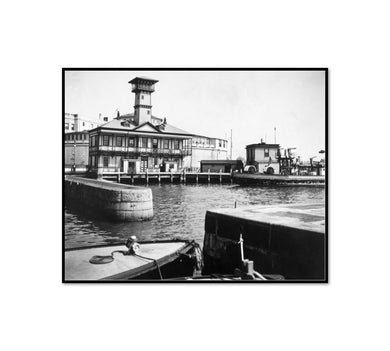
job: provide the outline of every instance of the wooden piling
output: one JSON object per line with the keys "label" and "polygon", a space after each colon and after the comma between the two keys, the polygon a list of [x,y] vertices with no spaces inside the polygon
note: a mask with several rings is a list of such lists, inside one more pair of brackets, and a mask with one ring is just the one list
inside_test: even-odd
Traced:
{"label": "wooden piling", "polygon": [[134,183],[134,177],[135,176],[131,175],[131,181],[133,185]]}
{"label": "wooden piling", "polygon": [[222,168],[220,171],[219,181],[220,179],[220,185],[222,182]]}
{"label": "wooden piling", "polygon": [[208,169],[208,182],[210,185],[210,169]]}
{"label": "wooden piling", "polygon": [[197,172],[196,177],[196,184],[198,184],[198,180],[199,176]]}
{"label": "wooden piling", "polygon": [[148,186],[149,182],[148,171],[146,168],[146,183]]}

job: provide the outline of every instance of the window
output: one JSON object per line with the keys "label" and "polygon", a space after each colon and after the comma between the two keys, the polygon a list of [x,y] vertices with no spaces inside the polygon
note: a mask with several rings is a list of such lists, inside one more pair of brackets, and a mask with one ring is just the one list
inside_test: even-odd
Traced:
{"label": "window", "polygon": [[175,138],[174,143],[174,149],[179,149],[179,140],[176,140]]}
{"label": "window", "polygon": [[121,147],[122,145],[122,137],[121,136],[117,136],[116,139],[116,146]]}
{"label": "window", "polygon": [[65,130],[69,130],[69,123],[65,123]]}
{"label": "window", "polygon": [[269,157],[269,149],[267,148],[265,149],[264,150],[264,157]]}
{"label": "window", "polygon": [[135,147],[135,138],[129,138],[129,147]]}
{"label": "window", "polygon": [[104,156],[103,159],[103,167],[108,167],[109,161],[108,156]]}
{"label": "window", "polygon": [[141,94],[141,100],[145,99],[144,98],[143,94],[142,96]]}
{"label": "window", "polygon": [[141,140],[141,147],[146,148],[147,148],[147,138],[142,137]]}
{"label": "window", "polygon": [[104,135],[103,138],[103,146],[109,146],[109,137],[108,135]]}
{"label": "window", "polygon": [[83,126],[85,126],[85,122],[83,122]]}
{"label": "window", "polygon": [[74,130],[74,124],[71,124],[71,130]]}
{"label": "window", "polygon": [[153,148],[157,148],[158,146],[158,139],[157,138],[153,138]]}
{"label": "window", "polygon": [[150,110],[147,110],[147,114],[151,115],[150,114]]}
{"label": "window", "polygon": [[223,146],[222,145],[221,140],[219,140],[219,147]]}
{"label": "window", "polygon": [[164,149],[168,149],[169,147],[169,140],[167,139],[163,139],[163,147]]}

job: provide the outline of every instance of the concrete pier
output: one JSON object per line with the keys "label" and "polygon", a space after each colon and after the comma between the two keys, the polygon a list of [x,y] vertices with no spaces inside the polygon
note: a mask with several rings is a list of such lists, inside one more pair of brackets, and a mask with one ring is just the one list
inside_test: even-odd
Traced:
{"label": "concrete pier", "polygon": [[148,220],[153,217],[153,208],[152,193],[151,189],[109,182],[110,181],[87,179],[68,175],[65,179],[65,200],[72,205],[77,206],[86,210],[103,216],[109,219],[117,221],[131,221]]}
{"label": "concrete pier", "polygon": [[245,185],[273,186],[313,186],[324,187],[326,179],[325,176],[303,176],[289,175],[291,176],[277,175],[253,174],[232,173],[232,179],[234,183]]}
{"label": "concrete pier", "polygon": [[255,269],[261,273],[282,275],[288,280],[313,280],[322,281],[327,277],[326,268],[326,233],[325,204],[298,204],[267,206],[256,205],[239,208],[225,208],[206,211],[204,244],[203,249],[204,267],[203,274],[222,273],[231,273],[235,267],[239,267],[242,261],[239,242],[243,239],[243,249],[245,258],[253,261]]}

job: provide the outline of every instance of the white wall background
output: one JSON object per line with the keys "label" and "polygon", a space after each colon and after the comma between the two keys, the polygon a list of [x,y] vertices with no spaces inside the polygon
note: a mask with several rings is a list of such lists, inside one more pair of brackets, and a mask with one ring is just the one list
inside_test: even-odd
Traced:
{"label": "white wall background", "polygon": [[[127,1],[78,1],[54,2],[39,1],[2,2],[0,14],[0,25],[3,35],[0,74],[2,125],[2,164],[12,165],[12,173],[2,173],[1,278],[1,349],[6,350],[106,350],[122,349],[143,350],[198,350],[202,349],[245,350],[388,350],[389,280],[388,178],[389,166],[385,156],[388,138],[390,61],[388,39],[389,27],[387,2],[383,1],[242,1],[209,2],[157,1],[131,3]],[[329,222],[330,228],[330,284],[321,285],[61,285],[61,127],[61,67],[106,67],[329,67],[330,99],[329,139],[330,173]],[[25,174],[37,161],[29,154],[31,142],[44,160],[50,160],[52,172]],[[370,170],[358,164],[382,164]]]}

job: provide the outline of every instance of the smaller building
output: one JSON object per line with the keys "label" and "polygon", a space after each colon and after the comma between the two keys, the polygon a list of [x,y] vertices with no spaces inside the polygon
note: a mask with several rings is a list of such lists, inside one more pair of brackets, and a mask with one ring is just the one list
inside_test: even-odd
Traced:
{"label": "smaller building", "polygon": [[246,146],[247,161],[247,165],[252,165],[256,167],[257,172],[262,173],[266,172],[271,173],[279,174],[280,172],[279,160],[278,160],[280,144],[268,144],[262,141],[257,144],[251,144]]}
{"label": "smaller building", "polygon": [[228,141],[224,139],[208,137],[199,135],[193,135],[191,143],[191,148],[192,152],[191,156],[186,157],[184,161],[184,167],[191,170],[196,171],[200,170],[202,160],[225,160],[227,156]]}
{"label": "smaller building", "polygon": [[[95,121],[88,120],[86,119],[80,118],[78,114],[65,113],[65,119],[64,117],[65,122],[64,127],[65,133],[79,132],[96,128],[97,127],[102,124]],[[106,122],[108,121],[107,117],[103,117],[107,120],[103,120]]]}
{"label": "smaller building", "polygon": [[65,138],[64,157],[65,168],[65,172],[85,172],[87,171],[89,151],[89,136],[88,131],[78,132],[66,133],[64,137]]}
{"label": "smaller building", "polygon": [[240,171],[242,168],[242,161],[232,160],[204,160],[200,161],[201,165],[200,170],[202,172],[215,172],[230,173],[234,171]]}

